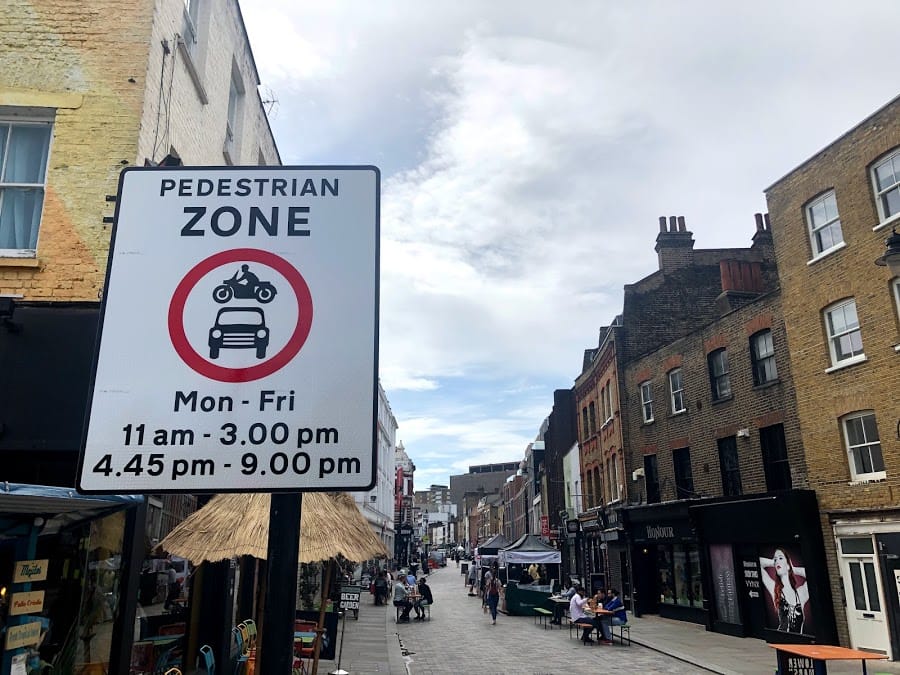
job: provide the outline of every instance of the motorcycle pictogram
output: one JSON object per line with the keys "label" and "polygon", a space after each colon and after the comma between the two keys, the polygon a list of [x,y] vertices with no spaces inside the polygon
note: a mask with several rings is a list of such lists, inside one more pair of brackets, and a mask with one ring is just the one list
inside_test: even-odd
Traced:
{"label": "motorcycle pictogram", "polygon": [[240,271],[236,273],[231,279],[227,279],[213,290],[213,299],[218,303],[223,304],[229,302],[232,298],[243,299],[254,299],[263,304],[267,304],[273,300],[277,292],[274,286],[269,282],[260,280],[253,272],[249,271],[249,265],[243,264]]}

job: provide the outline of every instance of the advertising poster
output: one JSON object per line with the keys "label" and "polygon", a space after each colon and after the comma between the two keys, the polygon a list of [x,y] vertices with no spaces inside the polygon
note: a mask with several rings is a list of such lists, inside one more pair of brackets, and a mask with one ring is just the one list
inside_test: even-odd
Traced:
{"label": "advertising poster", "polygon": [[760,546],[759,551],[760,579],[763,589],[762,594],[765,600],[767,627],[778,631],[798,634],[815,635],[815,630],[809,605],[809,588],[806,582],[806,571],[797,548],[786,546]]}
{"label": "advertising poster", "polygon": [[729,623],[740,624],[741,621],[737,595],[733,556],[731,545],[725,544],[709,546],[713,585],[717,614],[720,620]]}

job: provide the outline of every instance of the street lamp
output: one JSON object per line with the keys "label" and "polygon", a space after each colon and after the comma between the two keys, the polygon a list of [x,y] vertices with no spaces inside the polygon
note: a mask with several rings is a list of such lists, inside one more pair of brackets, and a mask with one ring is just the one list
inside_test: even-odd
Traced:
{"label": "street lamp", "polygon": [[892,234],[885,241],[886,250],[883,256],[876,259],[875,264],[881,266],[886,266],[890,269],[892,276],[900,276],[900,237],[895,226],[892,231]]}

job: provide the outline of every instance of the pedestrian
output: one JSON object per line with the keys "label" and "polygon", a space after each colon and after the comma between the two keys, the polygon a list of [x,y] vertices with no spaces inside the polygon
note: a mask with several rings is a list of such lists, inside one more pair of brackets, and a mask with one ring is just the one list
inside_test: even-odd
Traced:
{"label": "pedestrian", "polygon": [[482,603],[483,613],[487,613],[488,609],[486,588],[494,576],[494,575],[489,567],[484,573],[483,577],[482,586]]}
{"label": "pedestrian", "polygon": [[381,605],[386,604],[389,586],[386,573],[384,572],[379,572],[374,583],[375,605]]}
{"label": "pedestrian", "polygon": [[487,598],[487,602],[491,615],[491,624],[496,625],[497,611],[499,601],[501,584],[499,578],[492,575],[490,579],[486,584],[485,589],[485,594]]}
{"label": "pedestrian", "polygon": [[473,563],[469,568],[468,576],[469,584],[469,589],[468,596],[475,596],[474,589],[476,582],[477,576],[477,572],[476,568]]}

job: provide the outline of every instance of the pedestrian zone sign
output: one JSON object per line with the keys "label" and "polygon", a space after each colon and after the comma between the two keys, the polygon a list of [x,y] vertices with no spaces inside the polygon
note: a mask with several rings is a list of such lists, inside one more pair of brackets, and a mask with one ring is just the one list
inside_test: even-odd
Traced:
{"label": "pedestrian zone sign", "polygon": [[375,166],[311,167],[131,168],[122,171],[101,312],[101,325],[79,469],[80,493],[174,493],[368,490],[375,482],[376,464],[380,172]]}

